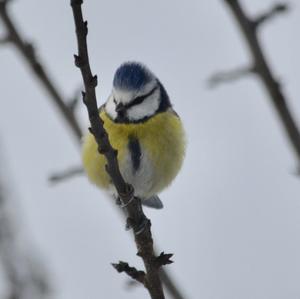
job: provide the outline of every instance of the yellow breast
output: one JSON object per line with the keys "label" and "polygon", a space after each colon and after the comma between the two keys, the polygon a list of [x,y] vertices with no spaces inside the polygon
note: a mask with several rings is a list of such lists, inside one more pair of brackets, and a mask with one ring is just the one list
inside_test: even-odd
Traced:
{"label": "yellow breast", "polygon": [[[147,154],[152,165],[153,173],[151,180],[151,193],[146,196],[151,196],[158,193],[163,189],[170,184],[180,169],[183,161],[185,149],[185,137],[183,128],[180,119],[171,111],[160,113],[141,123],[121,124],[113,122],[108,116],[104,110],[102,110],[100,116],[104,122],[104,126],[108,133],[111,144],[118,152],[118,159],[121,172],[123,163],[128,156],[128,143],[129,137],[135,137],[139,142],[141,147]],[[106,161],[104,156],[99,154],[97,150],[97,146],[93,136],[89,132],[84,139],[82,154],[83,166],[90,180],[101,188],[108,189],[110,185],[110,180],[108,175],[105,170]]]}

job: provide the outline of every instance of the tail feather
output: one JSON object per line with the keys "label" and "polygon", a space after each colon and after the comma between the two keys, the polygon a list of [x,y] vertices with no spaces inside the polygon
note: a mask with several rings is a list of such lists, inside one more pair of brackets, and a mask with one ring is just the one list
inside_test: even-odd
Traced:
{"label": "tail feather", "polygon": [[152,196],[152,197],[142,200],[142,205],[144,205],[144,206],[156,209],[161,209],[163,208],[163,204],[159,197],[156,195]]}

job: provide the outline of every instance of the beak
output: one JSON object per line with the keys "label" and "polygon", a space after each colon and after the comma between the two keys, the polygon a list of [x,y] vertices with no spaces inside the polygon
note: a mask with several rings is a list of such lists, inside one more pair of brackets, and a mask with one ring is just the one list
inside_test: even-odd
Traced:
{"label": "beak", "polygon": [[122,113],[121,114],[125,112],[126,108],[123,103],[118,103],[120,104],[117,104],[116,108],[116,112],[118,113]]}

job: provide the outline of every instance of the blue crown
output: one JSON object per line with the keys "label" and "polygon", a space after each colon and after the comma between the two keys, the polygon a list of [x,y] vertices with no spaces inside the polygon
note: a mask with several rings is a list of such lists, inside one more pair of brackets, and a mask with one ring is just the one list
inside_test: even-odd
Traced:
{"label": "blue crown", "polygon": [[138,90],[142,88],[153,79],[153,75],[152,74],[147,68],[147,67],[139,63],[135,62],[127,62],[123,64],[116,70],[116,72],[113,81],[113,87],[118,88],[126,90]]}

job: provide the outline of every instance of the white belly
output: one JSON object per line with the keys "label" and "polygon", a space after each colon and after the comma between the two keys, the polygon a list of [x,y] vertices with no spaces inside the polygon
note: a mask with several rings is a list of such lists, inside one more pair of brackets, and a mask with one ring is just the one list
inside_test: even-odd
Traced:
{"label": "white belly", "polygon": [[[141,148],[141,155],[139,168],[136,170],[134,169],[131,157],[129,150],[124,158],[124,160],[119,163],[120,170],[123,177],[126,182],[132,185],[135,191],[135,196],[136,196],[142,199],[146,199],[156,194],[153,193],[155,181],[153,165],[146,152]],[[117,193],[114,186],[112,184],[111,189],[116,197]]]}

